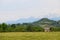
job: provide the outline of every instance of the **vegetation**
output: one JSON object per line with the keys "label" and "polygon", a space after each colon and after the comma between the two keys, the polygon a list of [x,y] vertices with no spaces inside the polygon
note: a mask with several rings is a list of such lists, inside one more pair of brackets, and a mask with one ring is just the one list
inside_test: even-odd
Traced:
{"label": "vegetation", "polygon": [[3,33],[5,32],[1,33],[0,34],[0,40],[60,40],[60,32],[9,32]]}
{"label": "vegetation", "polygon": [[[23,24],[18,23],[18,24],[6,24],[6,23],[2,23],[2,24],[0,24],[0,32],[41,32],[42,31],[43,32],[44,31],[44,28],[45,26],[51,27],[51,29],[50,29],[51,31],[60,31],[60,21],[54,21],[54,20],[51,20],[47,18],[43,18],[43,19],[31,23],[23,23]],[[45,25],[45,26],[44,25]]]}

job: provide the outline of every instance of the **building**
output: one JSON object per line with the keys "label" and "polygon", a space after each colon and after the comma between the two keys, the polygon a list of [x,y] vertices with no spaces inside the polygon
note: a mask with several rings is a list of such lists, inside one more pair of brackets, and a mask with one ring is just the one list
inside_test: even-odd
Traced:
{"label": "building", "polygon": [[50,32],[50,27],[44,27],[44,32]]}
{"label": "building", "polygon": [[51,28],[52,27],[47,24],[46,24],[43,26],[44,32],[50,32],[51,30],[50,31]]}

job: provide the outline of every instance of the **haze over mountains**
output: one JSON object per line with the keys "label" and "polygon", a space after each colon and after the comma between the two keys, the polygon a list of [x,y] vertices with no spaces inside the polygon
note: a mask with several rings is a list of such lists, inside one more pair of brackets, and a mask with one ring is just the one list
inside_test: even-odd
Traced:
{"label": "haze over mountains", "polygon": [[8,21],[5,23],[11,24],[15,23],[13,24],[18,23],[29,23],[39,20],[39,18],[30,17],[28,18],[23,18],[16,20],[12,21]]}
{"label": "haze over mountains", "polygon": [[[27,18],[23,18],[16,20],[12,21],[8,21],[5,23],[12,24],[23,23],[31,23],[42,19],[44,18],[38,18],[31,17]],[[56,17],[52,18],[48,18],[48,19],[56,21],[60,20],[60,17]]]}

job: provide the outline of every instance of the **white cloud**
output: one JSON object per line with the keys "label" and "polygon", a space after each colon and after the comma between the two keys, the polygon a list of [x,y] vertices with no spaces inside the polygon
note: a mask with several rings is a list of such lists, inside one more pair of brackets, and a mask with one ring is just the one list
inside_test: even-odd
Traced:
{"label": "white cloud", "polygon": [[47,17],[51,18],[52,17],[59,17],[60,15],[60,0],[0,0],[0,22],[3,22],[12,20],[16,20],[20,18],[27,18],[32,16],[37,18],[38,16],[38,18]]}

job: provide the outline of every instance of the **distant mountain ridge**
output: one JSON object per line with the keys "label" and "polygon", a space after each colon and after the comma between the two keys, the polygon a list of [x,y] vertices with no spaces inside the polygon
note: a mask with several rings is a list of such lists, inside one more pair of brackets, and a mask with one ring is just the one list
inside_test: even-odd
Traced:
{"label": "distant mountain ridge", "polygon": [[[51,21],[49,22],[60,20],[60,17],[52,18],[46,19],[48,18],[38,18],[31,17],[27,18],[22,18],[15,21],[8,21],[5,23],[12,24],[23,23],[31,23],[36,21],[40,22],[38,20],[42,21],[46,20],[45,21]],[[50,19],[51,20],[49,20],[49,19]]]}
{"label": "distant mountain ridge", "polygon": [[7,21],[8,24],[12,24],[23,23],[31,23],[35,21],[39,20],[39,18],[30,17],[28,18],[22,18],[15,21]]}

